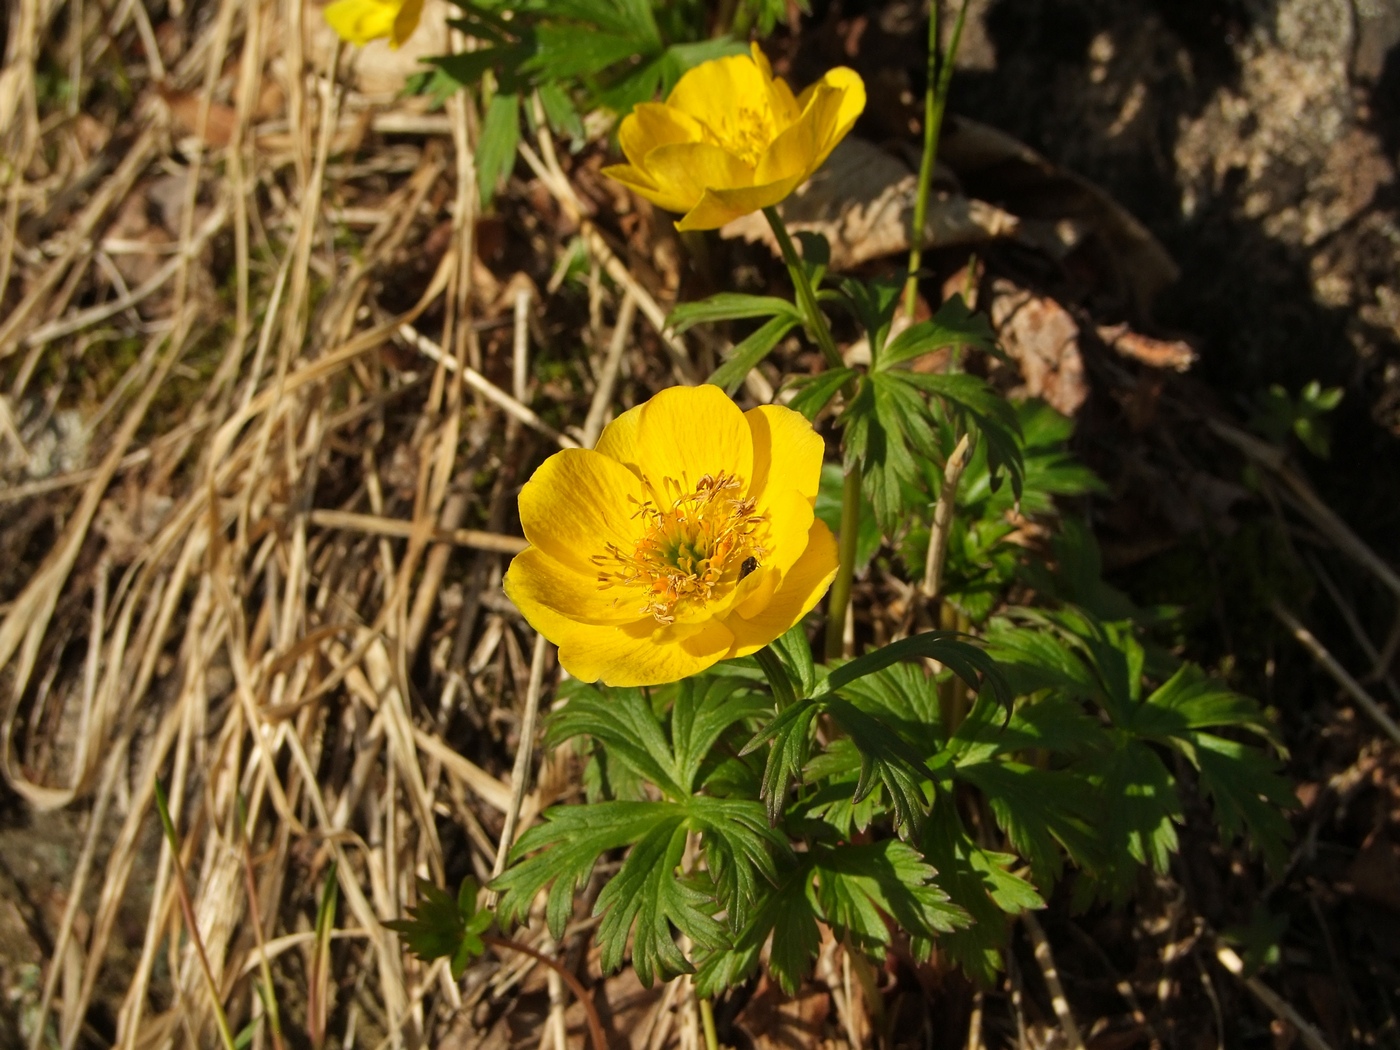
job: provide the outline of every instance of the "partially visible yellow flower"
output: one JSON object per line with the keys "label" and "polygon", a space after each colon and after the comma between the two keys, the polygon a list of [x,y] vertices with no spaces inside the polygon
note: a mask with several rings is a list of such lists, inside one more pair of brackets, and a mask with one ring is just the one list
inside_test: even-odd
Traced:
{"label": "partially visible yellow flower", "polygon": [[784,407],[764,406],[743,413],[719,387],[672,387],[620,416],[603,431],[595,450],[567,449],[547,458],[523,488],[519,498],[520,518],[529,547],[513,559],[503,582],[507,594],[537,631],[558,645],[561,665],[575,678],[621,686],[658,685],[693,675],[724,659],[751,654],[783,634],[811,610],[829,586],[837,568],[837,548],[830,530],[813,514],[825,446],[803,415]]}
{"label": "partially visible yellow flower", "polygon": [[396,48],[402,45],[416,29],[420,19],[424,0],[335,0],[323,10],[324,19],[343,40],[361,47],[375,39],[388,38],[391,47]]}
{"label": "partially visible yellow flower", "polygon": [[863,80],[850,68],[836,67],[796,98],[784,80],[774,77],[769,62],[755,43],[751,55],[730,56],[701,64],[682,76],[665,103],[641,103],[621,122],[619,142],[629,163],[605,168],[604,172],[666,210],[683,213],[678,229],[713,229],[743,215],[780,202],[819,168],[864,109],[866,98]]}

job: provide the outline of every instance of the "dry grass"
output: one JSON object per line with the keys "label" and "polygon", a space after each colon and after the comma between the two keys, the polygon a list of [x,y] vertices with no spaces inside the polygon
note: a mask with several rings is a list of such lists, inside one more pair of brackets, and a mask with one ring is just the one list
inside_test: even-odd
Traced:
{"label": "dry grass", "polygon": [[[550,448],[592,440],[610,413],[638,308],[656,325],[662,311],[608,252],[597,260],[625,289],[618,298],[603,284],[594,320],[617,319],[575,336],[597,355],[597,397],[583,396],[574,437],[532,412],[531,330],[544,310],[528,279],[502,290],[474,257],[477,191],[470,147],[474,116],[462,98],[435,115],[414,101],[375,107],[346,86],[347,53],[326,45],[317,7],[291,1],[177,3],[153,26],[142,3],[18,0],[0,90],[6,181],[0,332],[0,517],[6,560],[0,628],[4,776],[35,811],[78,806],[88,815],[35,1015],[30,1047],[214,1045],[213,1009],[179,906],[174,859],[156,835],[155,784],[165,782],[208,974],[236,1029],[264,1010],[253,983],[267,960],[288,1030],[316,1030],[366,1046],[431,1044],[463,995],[441,968],[417,965],[381,925],[414,899],[414,879],[498,870],[501,827],[508,838],[567,784],[548,767],[539,789],[517,742],[531,739],[548,654],[498,595],[503,556],[522,544],[508,533],[518,466]],[[327,957],[313,943],[321,879],[333,863],[341,906]],[[44,470],[35,457],[70,412],[78,413],[75,462]],[[445,847],[438,828],[464,829]]]}

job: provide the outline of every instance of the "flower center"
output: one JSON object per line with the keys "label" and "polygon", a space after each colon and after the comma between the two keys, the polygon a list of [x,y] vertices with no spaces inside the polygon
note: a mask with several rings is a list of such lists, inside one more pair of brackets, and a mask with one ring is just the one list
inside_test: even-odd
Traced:
{"label": "flower center", "polygon": [[735,112],[726,115],[719,127],[714,132],[718,145],[742,159],[752,167],[756,168],[764,153],[777,135],[772,114],[765,108],[752,108],[741,106]]}
{"label": "flower center", "polygon": [[642,535],[630,553],[611,543],[592,561],[600,566],[599,587],[626,586],[643,590],[641,611],[665,625],[675,621],[677,607],[689,602],[709,603],[720,587],[731,587],[756,566],[765,553],[755,534],[768,515],[757,513],[755,498],[740,496],[742,485],[735,475],[724,473],[703,476],[693,489],[667,476],[661,485],[671,505],[665,508],[650,500],[641,503],[633,517],[642,521]]}

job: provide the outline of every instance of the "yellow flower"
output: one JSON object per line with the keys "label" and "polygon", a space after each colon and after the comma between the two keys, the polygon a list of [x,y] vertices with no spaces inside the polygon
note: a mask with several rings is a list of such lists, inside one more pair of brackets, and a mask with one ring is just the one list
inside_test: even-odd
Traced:
{"label": "yellow flower", "polygon": [[362,46],[375,39],[388,38],[391,48],[398,48],[412,35],[420,20],[424,0],[335,0],[323,10],[324,18],[340,37],[350,43]]}
{"label": "yellow flower", "polygon": [[604,172],[666,210],[683,213],[678,229],[715,229],[738,217],[780,202],[819,168],[836,144],[848,133],[865,106],[865,88],[859,75],[845,67],[835,68],[796,98],[783,80],[774,78],[769,62],[755,43],[751,55],[732,56],[705,62],[684,74],[664,103],[641,103],[622,121],[618,140],[629,163],[605,168]]}
{"label": "yellow flower", "polygon": [[814,512],[824,445],[803,415],[779,406],[763,406],[744,413],[717,386],[673,387],[621,415],[602,432],[595,450],[567,449],[548,458],[520,491],[520,518],[529,547],[513,559],[503,582],[507,594],[535,629],[559,646],[560,664],[576,678],[619,686],[658,685],[693,675],[724,659],[751,654],[783,634],[811,610],[829,586],[837,567],[836,541]]}

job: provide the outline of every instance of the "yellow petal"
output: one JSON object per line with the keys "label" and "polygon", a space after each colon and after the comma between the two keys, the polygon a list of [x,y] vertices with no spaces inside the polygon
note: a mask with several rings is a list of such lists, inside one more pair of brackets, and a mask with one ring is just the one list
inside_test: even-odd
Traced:
{"label": "yellow petal", "polygon": [[842,98],[840,92],[818,83],[799,119],[777,137],[760,158],[755,175],[755,182],[766,183],[792,177],[805,181],[816,169],[820,158],[824,158],[823,149],[841,108]]}
{"label": "yellow petal", "polygon": [[627,186],[640,196],[665,210],[684,213],[690,206],[686,200],[675,197],[671,191],[660,187],[643,171],[630,165],[611,165],[601,169],[602,174]]}
{"label": "yellow petal", "polygon": [[543,630],[546,637],[558,642],[560,663],[573,677],[589,682],[600,680],[609,685],[621,687],[661,685],[700,673],[728,655],[736,639],[722,623],[712,622],[682,638],[674,638],[674,630],[651,623],[620,627],[568,624],[558,638]]}
{"label": "yellow petal", "polygon": [[662,145],[649,152],[645,164],[645,173],[659,189],[673,200],[684,202],[684,207],[673,210],[688,211],[699,203],[707,190],[750,186],[753,181],[753,169],[745,162],[717,145],[701,142]]}
{"label": "yellow petal", "polygon": [[676,225],[678,231],[716,229],[738,218],[777,203],[786,198],[806,177],[803,173],[776,182],[735,189],[708,189],[696,205],[688,211]]}
{"label": "yellow petal", "polygon": [[664,145],[701,141],[705,132],[696,120],[680,110],[664,104],[647,102],[637,105],[623,121],[619,130],[619,144],[624,154],[633,166],[644,169],[646,158],[650,151]]}
{"label": "yellow petal", "polygon": [[598,570],[591,557],[604,553],[609,542],[629,552],[637,541],[636,525],[631,516],[647,495],[636,476],[617,462],[592,450],[567,449],[548,457],[521,490],[518,509],[525,538],[533,545],[558,562],[582,574],[596,574]]}
{"label": "yellow petal", "polygon": [[681,484],[686,492],[694,491],[701,478],[725,473],[736,475],[747,488],[753,473],[753,438],[744,414],[720,388],[709,384],[692,387],[673,387],[661,391],[640,408],[632,449],[622,450],[621,430],[610,446],[616,449],[621,462],[634,469],[651,487],[657,499],[671,505],[663,485],[667,477]]}
{"label": "yellow petal", "polygon": [[341,38],[352,44],[362,46],[373,40],[389,37],[393,34],[396,18],[399,13],[399,4],[388,0],[336,0],[323,9],[323,18]]}
{"label": "yellow petal", "polygon": [[733,603],[733,607],[743,616],[752,616],[766,604],[765,593],[771,595],[775,586],[779,587],[806,549],[814,516],[813,505],[795,489],[770,486],[757,503],[757,510],[766,519],[757,537],[764,549],[760,560],[764,571],[774,578],[766,591],[758,591]]}
{"label": "yellow petal", "polygon": [[805,110],[820,89],[836,91],[840,101],[834,115],[827,118],[825,140],[813,171],[823,163],[830,152],[849,132],[866,106],[866,93],[863,81],[858,74],[846,67],[838,67],[827,72],[822,79],[805,90],[797,103]]}
{"label": "yellow petal", "polygon": [[416,29],[420,21],[423,5],[423,0],[403,0],[402,5],[394,21],[390,41],[391,47],[397,48],[407,40]]}
{"label": "yellow petal", "polygon": [[736,55],[705,62],[687,71],[680,79],[665,103],[702,122],[721,138],[724,129],[732,124],[741,103],[762,107],[762,115],[767,115],[769,78],[765,77],[751,55]]}
{"label": "yellow petal", "polygon": [[795,488],[810,501],[815,501],[819,489],[821,468],[825,453],[825,442],[803,415],[786,407],[774,405],[764,405],[746,412],[745,417],[750,427],[754,448],[754,477],[750,487],[750,495],[760,496],[771,478],[785,486]]}
{"label": "yellow petal", "polygon": [[834,536],[820,519],[815,519],[811,527],[806,548],[764,608],[748,617],[740,616],[737,612],[726,617],[725,623],[735,637],[734,647],[728,655],[734,657],[749,655],[781,636],[811,610],[825,593],[835,575],[838,559],[837,545]]}
{"label": "yellow petal", "polygon": [[534,624],[533,612],[539,607],[576,621],[594,624],[615,624],[638,620],[641,616],[639,595],[629,589],[616,587],[601,588],[596,568],[590,573],[583,573],[550,557],[538,548],[530,547],[513,558],[502,582],[507,595],[527,619]]}
{"label": "yellow petal", "polygon": [[756,41],[751,43],[751,56],[767,84],[769,99],[776,125],[780,130],[796,120],[801,111],[788,85],[783,79],[774,77],[770,63]]}
{"label": "yellow petal", "polygon": [[638,460],[636,449],[637,445],[637,434],[644,405],[638,405],[622,413],[605,426],[600,434],[594,447],[600,453],[625,464],[635,464]]}

